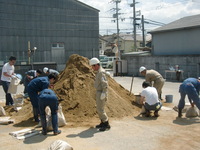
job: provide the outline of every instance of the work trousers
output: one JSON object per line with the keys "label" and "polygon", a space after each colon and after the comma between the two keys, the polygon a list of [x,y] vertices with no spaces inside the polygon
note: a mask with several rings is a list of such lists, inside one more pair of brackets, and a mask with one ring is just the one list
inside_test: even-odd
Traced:
{"label": "work trousers", "polygon": [[159,111],[161,109],[162,105],[162,103],[161,102],[155,103],[157,104],[149,105],[149,104],[145,102],[144,106],[146,110],[151,111],[151,110],[155,111]]}
{"label": "work trousers", "polygon": [[39,112],[38,99],[39,101],[38,96],[38,92],[35,91],[28,88],[28,94],[30,98],[31,103],[33,108],[33,113],[35,121],[38,122],[39,121],[39,117],[38,119],[39,115]]}
{"label": "work trousers", "polygon": [[2,82],[3,89],[6,95],[5,94],[6,101],[6,105],[13,105],[13,99],[10,93],[8,93],[8,90],[10,83],[11,82],[3,81]]}
{"label": "work trousers", "polygon": [[46,118],[45,108],[48,106],[49,106],[51,111],[52,121],[53,132],[56,133],[58,132],[58,118],[57,113],[58,107],[58,103],[57,99],[39,99],[39,104],[40,116],[42,125],[43,131],[46,131],[46,125],[47,127]]}
{"label": "work trousers", "polygon": [[185,104],[185,97],[187,94],[188,98],[188,99],[192,100],[199,110],[200,110],[200,101],[198,93],[196,90],[196,89],[191,83],[187,83],[185,84],[181,84],[179,89],[180,95],[181,97],[179,101],[178,108],[182,110],[184,108]]}
{"label": "work trousers", "polygon": [[104,122],[108,121],[108,117],[105,111],[105,106],[107,99],[107,95],[105,99],[101,100],[100,97],[102,92],[101,91],[97,91],[96,94],[96,98],[97,112],[99,117],[102,122]]}
{"label": "work trousers", "polygon": [[159,99],[163,99],[161,98],[162,90],[163,86],[165,82],[165,79],[161,78],[160,78],[155,81],[154,82],[153,87],[155,87],[158,93]]}

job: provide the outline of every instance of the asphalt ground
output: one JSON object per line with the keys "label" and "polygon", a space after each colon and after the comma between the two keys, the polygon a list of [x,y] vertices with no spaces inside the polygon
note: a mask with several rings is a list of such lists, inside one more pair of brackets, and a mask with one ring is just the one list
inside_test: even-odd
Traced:
{"label": "asphalt ground", "polygon": [[[182,118],[177,118],[177,112],[172,110],[170,111],[160,110],[160,117],[156,118],[147,118],[139,116],[132,116],[118,120],[110,120],[111,128],[110,130],[104,132],[100,132],[93,127],[96,125],[89,127],[79,127],[73,128],[67,125],[67,126],[60,128],[63,132],[57,136],[52,136],[52,133],[48,133],[48,135],[44,136],[41,134],[28,138],[24,140],[18,140],[10,136],[8,132],[16,131],[24,128],[25,127],[16,126],[15,124],[5,125],[0,125],[0,150],[19,150],[23,149],[28,150],[44,150],[48,148],[50,144],[56,140],[63,140],[69,143],[76,150],[161,150],[159,149],[169,150],[173,149],[174,150],[200,150],[200,145],[199,141],[200,139],[199,130],[199,126],[200,120],[198,117],[189,119],[184,117]],[[166,82],[163,88],[163,97],[166,95],[173,95],[173,103],[169,104],[171,108],[178,103],[179,97],[178,89],[181,82],[172,82],[166,81]],[[113,77],[116,81],[128,90],[130,90],[131,86],[132,77]],[[142,87],[141,85],[145,78],[135,77],[133,81],[132,93],[138,93],[142,91]],[[4,102],[4,93],[1,86],[0,89],[0,100]],[[18,93],[23,92],[23,85],[19,85],[18,89]],[[28,126],[25,128],[34,128],[29,126]]]}

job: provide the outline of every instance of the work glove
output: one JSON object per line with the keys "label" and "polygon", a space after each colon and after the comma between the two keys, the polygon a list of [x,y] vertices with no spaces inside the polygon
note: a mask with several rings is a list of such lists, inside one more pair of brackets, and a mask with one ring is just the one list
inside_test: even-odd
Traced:
{"label": "work glove", "polygon": [[102,92],[100,98],[102,100],[106,98],[106,93]]}
{"label": "work glove", "polygon": [[18,78],[14,75],[11,75],[12,80],[13,79],[17,79]]}

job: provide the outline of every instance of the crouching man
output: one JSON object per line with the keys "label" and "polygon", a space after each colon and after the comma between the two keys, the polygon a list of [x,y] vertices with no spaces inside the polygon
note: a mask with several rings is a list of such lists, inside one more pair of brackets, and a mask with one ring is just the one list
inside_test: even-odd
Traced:
{"label": "crouching man", "polygon": [[154,111],[154,115],[155,117],[159,117],[158,111],[161,109],[162,105],[163,104],[159,101],[158,96],[158,94],[156,88],[152,87],[151,87],[149,82],[144,81],[142,85],[142,86],[144,89],[141,94],[141,104],[143,104],[146,111],[146,115],[144,116],[148,117],[150,116],[150,112],[151,110]]}

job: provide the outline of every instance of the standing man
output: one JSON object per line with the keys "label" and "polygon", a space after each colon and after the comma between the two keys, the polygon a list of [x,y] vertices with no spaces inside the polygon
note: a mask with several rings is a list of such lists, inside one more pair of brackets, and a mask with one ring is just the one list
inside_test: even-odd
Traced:
{"label": "standing man", "polygon": [[57,77],[57,75],[53,73],[51,74],[49,74],[47,78],[47,76],[43,77],[38,77],[30,81],[29,85],[28,83],[28,89],[27,87],[28,94],[30,98],[31,103],[33,108],[33,113],[35,121],[35,122],[39,122],[39,111],[38,100],[38,96],[39,92],[40,92],[45,89],[49,89],[47,88],[56,81]]}
{"label": "standing man", "polygon": [[24,94],[27,95],[27,87],[31,80],[41,75],[42,74],[42,70],[40,69],[36,70],[30,70],[26,72],[25,71],[24,85]]}
{"label": "standing man", "polygon": [[158,111],[159,111],[162,105],[158,98],[158,94],[156,89],[153,87],[151,87],[149,82],[144,81],[142,85],[142,86],[144,89],[141,93],[141,104],[143,104],[146,111],[146,117],[149,117],[150,115],[150,111],[152,110],[154,111],[154,115],[155,117],[159,117]]}
{"label": "standing man", "polygon": [[105,111],[105,106],[107,99],[108,82],[106,77],[106,73],[100,65],[100,61],[96,58],[92,58],[90,61],[90,66],[91,64],[92,68],[96,73],[96,77],[94,85],[96,89],[96,98],[97,112],[101,121],[101,123],[95,127],[100,129],[98,130],[100,131],[104,131],[111,128],[110,127],[108,120],[108,117]]}
{"label": "standing man", "polygon": [[143,66],[141,67],[140,67],[139,71],[141,74],[141,75],[145,76],[145,80],[151,84],[151,86],[155,87],[158,93],[158,96],[161,101],[162,99],[162,95],[161,97],[162,91],[162,89],[165,81],[161,74],[156,71],[151,69],[152,70],[148,70]]}
{"label": "standing man", "polygon": [[3,89],[6,95],[6,105],[13,105],[13,101],[12,97],[10,93],[8,93],[8,89],[11,81],[11,78],[15,77],[14,76],[14,72],[15,68],[14,65],[16,62],[16,57],[12,56],[9,58],[9,62],[8,62],[5,64],[4,65],[2,69],[2,73],[1,78]]}
{"label": "standing man", "polygon": [[45,68],[44,66],[43,71],[45,74],[56,73],[58,76],[59,74],[59,72],[53,69],[50,69],[46,67]]}
{"label": "standing man", "polygon": [[58,118],[57,114],[58,110],[58,100],[56,94],[50,89],[45,89],[41,91],[39,95],[39,105],[40,115],[42,127],[42,134],[45,135],[47,134],[47,127],[46,116],[45,109],[48,105],[49,106],[51,111],[52,123],[53,131],[54,135],[57,135],[61,133],[61,130],[58,130]]}
{"label": "standing man", "polygon": [[180,97],[181,97],[179,101],[178,108],[178,117],[181,117],[182,115],[182,109],[184,108],[185,104],[185,97],[187,94],[190,103],[192,107],[194,107],[194,103],[200,111],[200,101],[199,97],[200,85],[200,80],[195,78],[188,78],[187,80],[186,78],[180,86],[179,89]]}

